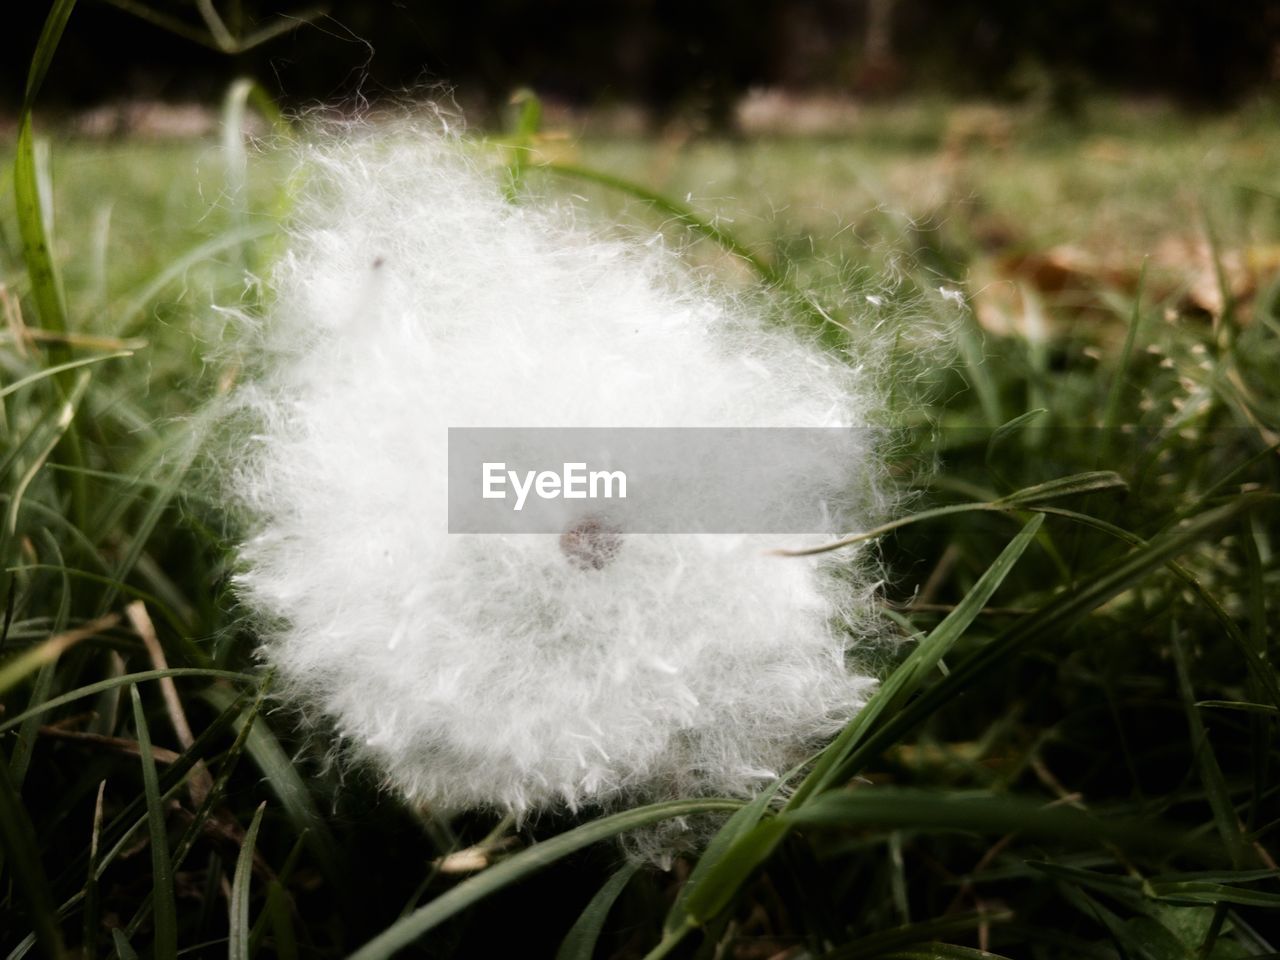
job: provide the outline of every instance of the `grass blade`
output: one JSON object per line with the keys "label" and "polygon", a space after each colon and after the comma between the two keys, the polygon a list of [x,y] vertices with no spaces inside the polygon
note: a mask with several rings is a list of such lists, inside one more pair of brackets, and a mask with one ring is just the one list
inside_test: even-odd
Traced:
{"label": "grass blade", "polygon": [[848,776],[870,757],[891,744],[962,691],[994,671],[1022,646],[1073,626],[1099,606],[1131,588],[1146,577],[1198,543],[1207,540],[1235,521],[1240,515],[1258,507],[1264,501],[1246,496],[1161,535],[1117,561],[1098,575],[1051,601],[1002,632],[996,638],[956,666],[946,678],[924,692],[866,740],[849,759],[842,774]]}
{"label": "grass blade", "polygon": [[841,946],[822,956],[821,960],[866,960],[944,936],[951,936],[971,930],[985,923],[991,924],[1003,922],[1012,918],[1012,913],[1006,912],[966,914],[913,924],[883,931]]}
{"label": "grass blade", "polygon": [[1003,486],[1005,482],[997,463],[997,455],[1007,441],[1030,424],[1048,412],[1047,408],[1039,407],[1030,410],[1002,424],[991,432],[987,445],[984,460],[986,472]]}
{"label": "grass blade", "polygon": [[1196,708],[1189,664],[1176,619],[1171,628],[1170,646],[1176,669],[1179,692],[1187,719],[1197,768],[1219,833],[1236,869],[1241,869],[1254,858],[1236,814],[1224,776],[1211,746],[1201,713]]}
{"label": "grass blade", "polygon": [[1118,426],[1119,410],[1128,371],[1134,349],[1141,320],[1141,303],[1145,285],[1148,261],[1145,257],[1139,274],[1132,310],[1127,327],[1125,340],[1119,359],[1117,368],[1113,374],[1102,423],[1104,430],[1109,431]]}
{"label": "grass blade", "polygon": [[900,528],[925,521],[972,511],[993,511],[1000,512],[1037,507],[1053,499],[1096,492],[1109,489],[1125,489],[1128,485],[1119,475],[1111,471],[1091,471],[1057,479],[1023,489],[994,500],[954,504],[928,509],[824,545],[796,550],[779,549],[772,552],[781,556],[799,557],[823,553],[875,539]]}
{"label": "grass blade", "polygon": [[270,917],[274,937],[273,946],[277,960],[297,960],[298,954],[297,936],[294,927],[291,901],[283,885],[278,881],[273,880],[268,884],[266,912]]}
{"label": "grass blade", "polygon": [[10,730],[29,718],[41,715],[66,704],[123,686],[168,677],[200,677],[208,679],[220,679],[255,685],[260,681],[254,675],[232,671],[201,668],[171,668],[167,670],[145,671],[118,676],[83,686],[53,698],[0,723],[0,733]]}
{"label": "grass blade", "polygon": [[1103,470],[1086,472],[1052,480],[1023,489],[996,500],[994,504],[1004,508],[1013,507],[1026,507],[1069,496],[1077,496],[1107,490],[1122,490],[1128,487],[1127,482],[1114,471]]}
{"label": "grass blade", "polygon": [[672,199],[642,185],[607,173],[578,165],[555,162],[542,162],[537,168],[557,175],[597,184],[647,204],[690,231],[711,241],[727,253],[743,261],[765,283],[790,296],[795,307],[818,328],[826,330],[848,330],[847,326],[816,302],[812,294],[797,287],[789,274],[754,252],[731,232],[700,215],[689,205]]}
{"label": "grass blade", "polygon": [[136,684],[130,689],[141,759],[150,841],[153,877],[152,890],[155,953],[157,957],[173,957],[177,951],[177,918],[172,867],[169,850],[165,817],[149,732],[141,699]]}
{"label": "grass blade", "polygon": [[[219,773],[172,850],[173,872],[177,874],[223,798],[227,782],[239,759],[248,729],[244,727],[224,756]],[[246,698],[242,695],[207,728],[203,731],[193,746],[183,753],[167,773],[171,790],[181,784],[187,772],[194,768],[207,743],[232,726],[232,720],[239,712]],[[136,933],[151,912],[153,904],[151,897],[146,897],[124,929],[131,935]],[[257,714],[265,697],[265,690],[260,690],[255,702],[250,709],[251,718]]]}
{"label": "grass blade", "polygon": [[1217,905],[1227,903],[1273,910],[1280,909],[1280,894],[1244,889],[1228,885],[1201,881],[1175,881],[1149,884],[1151,894],[1158,899],[1182,905]]}
{"label": "grass blade", "polygon": [[[211,414],[207,413],[190,424],[189,433],[183,438],[162,489],[156,492],[149,500],[143,517],[131,534],[131,541],[113,572],[114,580],[122,584],[134,569],[160,519],[176,496],[198,453],[204,433],[211,421]],[[110,587],[104,594],[100,603],[102,610],[110,607],[118,597],[118,588]],[[209,660],[198,647],[188,643],[186,650],[198,663],[207,664]]]}
{"label": "grass blade", "polygon": [[[265,778],[300,835],[305,835],[309,848],[328,879],[339,889],[344,889],[348,879],[341,867],[341,855],[328,823],[318,810],[311,792],[296,766],[265,722],[257,714],[237,718],[235,722],[238,732],[248,723],[252,723],[246,743],[246,749]],[[235,697],[229,690],[213,687],[202,692],[202,697],[219,709],[226,710]]]}
{"label": "grass blade", "polygon": [[47,368],[22,378],[0,389],[0,399],[1,399],[22,388],[46,378],[59,375],[64,372],[110,360],[133,356],[133,352],[129,350],[122,350],[107,354],[70,361]]}
{"label": "grass blade", "polygon": [[518,108],[513,130],[500,141],[507,152],[507,180],[504,192],[509,202],[517,202],[532,149],[541,124],[542,116],[542,103],[535,93],[528,89],[520,89],[512,97],[510,103]]}
{"label": "grass blade", "polygon": [[269,236],[278,230],[277,225],[266,223],[254,223],[229,230],[192,248],[169,263],[115,311],[115,325],[121,337],[130,336],[142,323],[147,306],[172,283],[197,264],[201,263],[220,253],[238,248],[254,240]]}
{"label": "grass blade", "polygon": [[250,950],[256,952],[269,928],[275,935],[275,951],[282,957],[291,947],[296,953],[296,932],[293,928],[293,915],[296,905],[287,891],[287,884],[305,847],[305,836],[297,838],[277,875],[268,882],[266,894],[266,905],[255,922],[250,935]]}
{"label": "grass blade", "polygon": [[612,907],[641,865],[637,860],[628,863],[614,873],[591,899],[562,942],[556,955],[556,960],[592,960],[599,937]]}
{"label": "grass blade", "polygon": [[972,314],[968,313],[966,320],[959,328],[956,335],[960,354],[967,371],[969,385],[975,393],[987,424],[993,430],[1006,420],[1001,409],[998,387],[986,361],[984,336],[978,325],[972,322]]}
{"label": "grass blade", "polygon": [[737,810],[743,805],[738,801],[723,799],[699,799],[659,803],[600,818],[536,844],[472,877],[390,926],[351,955],[350,960],[381,960],[414,943],[420,936],[489,895],[580,849],[622,833],[668,819],[693,815]]}
{"label": "grass blade", "polygon": [[1241,701],[1203,700],[1195,702],[1195,707],[1219,709],[1256,713],[1269,716],[1275,716],[1280,715],[1280,709],[1272,705]]}
{"label": "grass blade", "polygon": [[54,636],[13,659],[0,668],[0,695],[21,681],[28,675],[46,665],[54,663],[64,652],[83,640],[96,636],[116,625],[119,621],[119,615],[108,614],[80,627]]}
{"label": "grass blade", "polygon": [[54,0],[44,24],[29,68],[22,108],[23,113],[29,113],[40,90],[75,4],[76,0]]}
{"label": "grass blade", "polygon": [[[41,326],[60,334],[68,332],[67,310],[61,277],[51,253],[47,212],[49,208],[49,186],[47,160],[37,148],[30,117],[27,113],[21,120],[15,158],[14,185],[19,231],[32,294]],[[54,344],[50,353],[58,360],[66,354],[65,345]]]}
{"label": "grass blade", "polygon": [[1217,849],[1189,838],[1183,829],[1159,825],[1146,818],[1097,817],[1070,806],[1047,806],[1037,801],[983,794],[931,791],[873,786],[850,791],[830,791],[798,809],[781,815],[793,825],[854,828],[904,829],[922,831],[956,831],[995,835],[1015,833],[1046,841],[1057,841],[1090,848],[1101,838],[1124,849],[1166,854],[1174,849],[1212,859]]}
{"label": "grass blade", "polygon": [[[1271,698],[1274,707],[1258,704],[1252,705],[1260,712],[1280,712],[1280,682],[1275,671],[1264,659],[1236,622],[1215,598],[1190,571],[1174,560],[1167,560],[1164,566],[1192,591],[1200,602],[1207,608],[1222,627],[1250,671],[1250,675],[1259,688]],[[1145,547],[1149,541],[1098,518],[1065,509],[1041,507],[1045,513],[1066,518],[1104,532],[1134,546]],[[1206,701],[1205,705],[1227,706],[1225,701]]]}
{"label": "grass blade", "polygon": [[[10,769],[16,789],[21,790],[34,749],[38,730],[37,722],[33,718],[20,726],[10,756]],[[33,684],[28,706],[35,706],[48,699],[55,677],[57,659],[45,663],[39,670]],[[54,636],[64,633],[70,615],[71,597],[70,582],[63,568],[60,572],[62,597],[52,624]],[[62,554],[56,538],[46,529],[44,538],[52,558],[60,567],[62,563]]]}
{"label": "grass blade", "polygon": [[[1034,539],[1044,520],[1037,515],[1014,537],[963,601],[906,659],[820,756],[816,764],[788,801],[787,810],[797,809],[837,781],[842,764],[879,718],[909,698],[957,640],[964,633]],[[758,823],[735,839],[727,851],[716,859],[704,878],[690,892],[681,894],[685,901],[683,913],[669,915],[664,942],[678,941],[691,928],[705,924],[726,908],[751,874],[770,857],[791,826],[784,818]]]}
{"label": "grass blade", "polygon": [[776,793],[788,778],[784,776],[769,789],[763,791],[749,803],[733,814],[712,839],[700,857],[692,872],[681,888],[664,922],[664,932],[669,933],[692,926],[688,921],[688,902],[690,897],[717,868],[720,862],[735,844],[755,828],[766,813]]}
{"label": "grass blade", "polygon": [[631,197],[647,204],[694,232],[712,241],[729,253],[743,261],[755,271],[762,280],[771,285],[785,285],[785,276],[732,234],[699,215],[688,205],[671,199],[640,184],[606,173],[577,165],[561,163],[542,163],[539,168],[560,176],[591,182]]}
{"label": "grass blade", "polygon": [[124,932],[117,928],[112,930],[112,937],[115,949],[120,960],[139,960],[137,953],[124,933]]}
{"label": "grass blade", "polygon": [[100,910],[98,881],[99,861],[99,851],[103,821],[103,803],[105,794],[106,780],[100,782],[95,802],[89,852],[89,864],[84,885],[82,889],[84,907],[83,936],[82,950],[86,960],[92,960],[97,954],[97,944],[100,920]]}
{"label": "grass blade", "polygon": [[266,807],[265,800],[258,807],[247,831],[240,849],[233,878],[229,920],[229,960],[250,960],[251,954],[250,945],[249,898],[257,836]]}
{"label": "grass blade", "polygon": [[705,925],[729,905],[749,876],[770,856],[787,834],[791,825],[778,816],[760,822],[735,842],[717,862],[705,879],[692,890],[685,902],[685,927]]}
{"label": "grass blade", "polygon": [[[54,433],[45,448],[38,453],[16,484],[10,496],[5,524],[0,536],[6,539],[16,536],[23,502],[28,488],[53,452],[71,436],[78,406],[89,383],[89,373],[81,374],[61,405],[54,427]],[[72,483],[73,495],[83,488],[83,483]],[[79,511],[77,515],[82,523],[84,511]]]}
{"label": "grass blade", "polygon": [[37,834],[25,807],[10,778],[8,764],[0,762],[0,836],[7,863],[11,866],[18,889],[26,900],[34,929],[35,939],[45,955],[56,960],[64,956],[63,942],[48,880],[40,860],[40,855],[35,840]]}
{"label": "grass blade", "polygon": [[794,809],[804,804],[810,796],[830,787],[835,781],[841,766],[882,715],[894,712],[915,693],[983,609],[1037,535],[1044,519],[1041,514],[1032,518],[1010,542],[961,602],[916,648],[883,684],[824,753],[788,803],[788,809]]}

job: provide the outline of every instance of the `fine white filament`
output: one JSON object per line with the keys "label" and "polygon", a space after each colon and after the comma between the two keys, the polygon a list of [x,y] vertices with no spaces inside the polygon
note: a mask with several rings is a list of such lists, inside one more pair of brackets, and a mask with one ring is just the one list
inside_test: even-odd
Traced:
{"label": "fine white filament", "polygon": [[[308,147],[289,248],[271,279],[271,306],[251,331],[258,367],[238,394],[244,432],[229,485],[248,522],[237,585],[260,619],[266,660],[275,667],[287,697],[321,729],[336,730],[344,754],[374,769],[409,800],[447,809],[482,807],[520,813],[709,794],[747,795],[820,746],[862,703],[873,681],[857,672],[855,646],[871,621],[868,578],[859,560],[770,556],[779,538],[754,535],[623,535],[593,553],[588,530],[568,535],[450,535],[446,529],[446,434],[448,427],[862,426],[880,402],[870,374],[768,319],[758,302],[716,291],[657,238],[622,240],[583,226],[581,210],[506,200],[497,176],[484,169],[457,139],[435,132],[400,128]],[[862,513],[832,520],[831,536],[875,519],[877,471],[870,443],[849,468]],[[797,503],[815,494],[799,483]]]}

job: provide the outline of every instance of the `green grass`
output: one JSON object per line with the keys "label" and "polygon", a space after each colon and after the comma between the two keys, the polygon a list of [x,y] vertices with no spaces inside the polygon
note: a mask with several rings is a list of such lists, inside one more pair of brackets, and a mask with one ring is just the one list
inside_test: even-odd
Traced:
{"label": "green grass", "polygon": [[[1277,432],[1280,428],[1279,135],[1265,104],[1227,117],[1190,118],[1154,107],[1096,104],[1082,123],[920,104],[870,110],[854,135],[841,140],[536,140],[528,124],[505,141],[519,152],[517,191],[581,196],[605,218],[668,230],[731,283],[760,277],[805,300],[792,313],[834,338],[876,316],[866,297],[881,297],[910,386],[897,398],[903,483],[924,477],[903,521],[880,533],[886,617],[907,642],[887,646],[880,692],[819,757],[755,801],[699,799],[602,816],[548,816],[520,827],[477,812],[444,822],[324,763],[325,740],[270,707],[269,686],[227,587],[230,530],[199,476],[206,404],[230,383],[215,304],[257,306],[287,210],[285,158],[251,156],[242,193],[236,152],[216,143],[52,142],[47,164],[35,138],[5,145],[0,210],[0,281],[33,337],[10,325],[1,352],[4,637],[0,652],[0,947],[18,956],[356,956],[765,957],[966,957],[1231,958],[1276,955],[1279,685],[1276,672]],[[614,836],[675,815],[718,817],[724,825],[705,851],[665,871],[624,866]],[[1041,260],[1065,244],[1088,255],[1055,274]],[[466,876],[449,869],[460,850],[487,867]],[[937,292],[963,282],[972,298],[958,307]],[[1202,290],[1205,275],[1230,288],[1215,306]],[[954,349],[928,346],[945,327]]]}

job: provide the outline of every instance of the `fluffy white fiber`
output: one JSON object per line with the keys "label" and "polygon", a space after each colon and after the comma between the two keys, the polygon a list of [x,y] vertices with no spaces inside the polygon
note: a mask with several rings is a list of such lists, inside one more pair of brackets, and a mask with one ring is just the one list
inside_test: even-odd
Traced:
{"label": "fluffy white fiber", "polygon": [[[264,651],[293,703],[408,799],[446,809],[485,807],[520,813],[584,805],[614,806],[662,797],[748,793],[811,752],[861,705],[872,682],[852,669],[851,646],[869,622],[868,580],[849,558],[784,558],[767,554],[779,538],[718,535],[627,535],[601,565],[578,563],[556,535],[449,535],[446,531],[446,430],[452,426],[825,426],[865,424],[878,403],[876,386],[856,366],[782,331],[742,298],[715,293],[658,240],[620,241],[583,228],[581,210],[506,202],[497,176],[479,167],[458,141],[436,132],[399,128],[344,136],[304,151],[304,186],[287,255],[272,278],[271,304],[258,329],[260,368],[238,397],[253,426],[243,437],[231,488],[249,517],[238,588],[264,624]],[[867,450],[849,472],[874,509],[875,453]],[[844,518],[844,529],[875,518]]]}

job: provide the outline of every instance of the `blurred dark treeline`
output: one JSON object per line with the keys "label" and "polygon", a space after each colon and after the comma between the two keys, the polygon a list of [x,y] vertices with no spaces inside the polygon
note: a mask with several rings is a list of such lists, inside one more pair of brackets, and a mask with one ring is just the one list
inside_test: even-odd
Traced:
{"label": "blurred dark treeline", "polygon": [[[43,96],[47,104],[75,107],[117,97],[215,98],[231,77],[248,72],[292,105],[364,95],[372,99],[429,83],[451,83],[469,102],[496,105],[521,85],[584,107],[623,102],[645,105],[661,116],[690,110],[723,121],[736,97],[752,86],[777,86],[878,96],[925,91],[1003,98],[1043,97],[1067,110],[1084,94],[1108,91],[1166,95],[1197,106],[1221,106],[1276,83],[1280,70],[1280,0],[848,0],[476,0],[442,3],[423,0],[330,0],[326,15],[249,51],[228,56],[152,25],[103,0],[80,0]],[[44,0],[12,0],[0,23],[0,100],[11,108],[20,95],[25,69],[49,3]],[[243,34],[299,7],[273,0],[215,0],[231,28]],[[194,28],[203,28],[193,0],[120,0],[143,3]]]}

